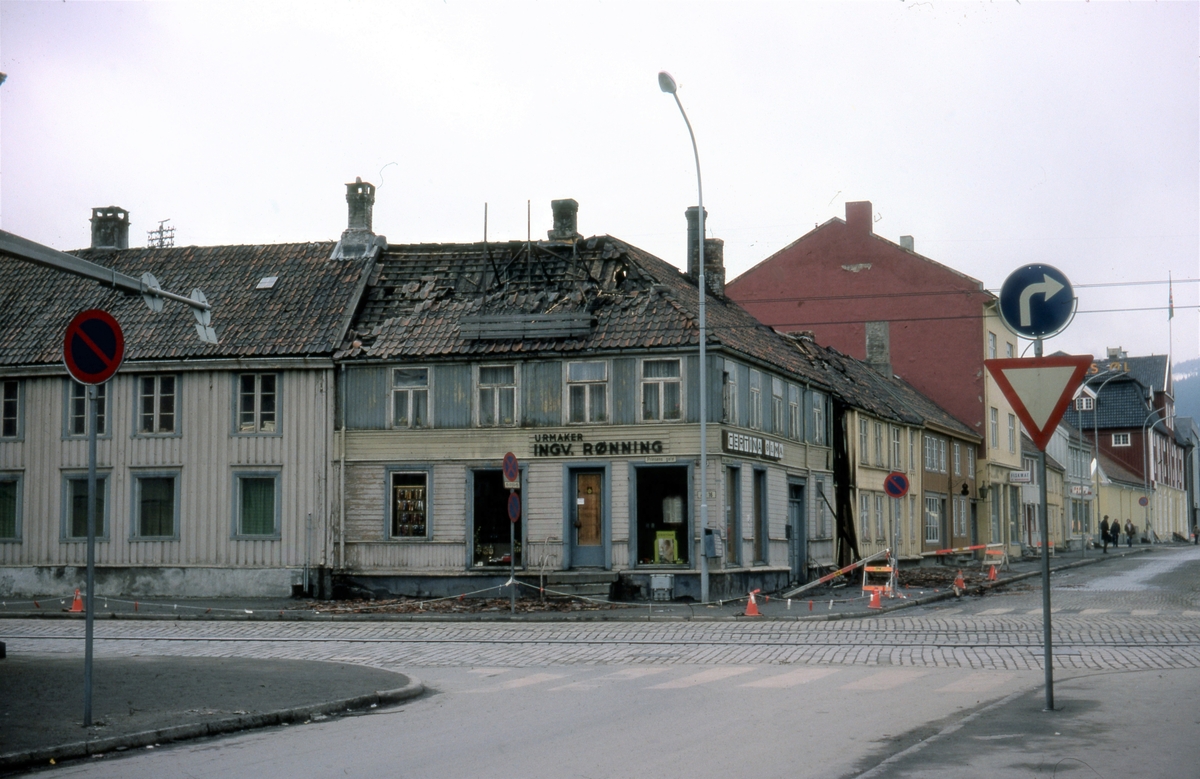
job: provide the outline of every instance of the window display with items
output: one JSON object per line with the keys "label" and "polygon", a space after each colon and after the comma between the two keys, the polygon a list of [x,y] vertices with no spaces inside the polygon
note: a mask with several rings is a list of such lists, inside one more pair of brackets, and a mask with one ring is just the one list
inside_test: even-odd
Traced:
{"label": "window display with items", "polygon": [[393,473],[391,479],[392,508],[391,527],[391,536],[395,538],[414,537],[425,537],[427,533],[427,473]]}

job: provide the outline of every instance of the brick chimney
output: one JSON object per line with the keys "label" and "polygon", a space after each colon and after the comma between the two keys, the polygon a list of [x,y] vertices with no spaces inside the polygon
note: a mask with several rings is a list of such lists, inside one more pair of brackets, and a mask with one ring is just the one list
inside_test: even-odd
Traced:
{"label": "brick chimney", "polygon": [[915,252],[915,244],[913,236],[909,235],[902,235],[900,238],[900,246],[904,249]]}
{"label": "brick chimney", "polygon": [[577,231],[577,215],[579,204],[573,199],[551,200],[553,216],[553,228],[548,233],[548,238],[553,241],[572,241],[582,237]]}
{"label": "brick chimney", "polygon": [[851,234],[873,234],[873,222],[872,205],[870,201],[846,201],[845,206],[847,226]]}
{"label": "brick chimney", "polygon": [[356,177],[356,182],[346,184],[346,198],[348,205],[348,225],[334,249],[331,258],[336,260],[355,259],[364,257],[378,245],[386,244],[386,240],[372,232],[373,210],[375,199],[375,186]]}
{"label": "brick chimney", "polygon": [[128,249],[129,212],[117,206],[92,208],[91,227],[91,248],[98,249]]}
{"label": "brick chimney", "polygon": [[888,321],[866,322],[866,362],[873,369],[889,379],[893,376],[890,358],[890,327]]}
{"label": "brick chimney", "polygon": [[[705,238],[704,247],[705,280],[709,293],[716,296],[724,297],[725,270],[723,262],[723,239]],[[685,212],[688,225],[687,234],[688,277],[694,281],[698,281],[699,271],[699,256],[697,240],[699,213],[698,207],[689,207]],[[707,220],[707,209],[704,213]]]}

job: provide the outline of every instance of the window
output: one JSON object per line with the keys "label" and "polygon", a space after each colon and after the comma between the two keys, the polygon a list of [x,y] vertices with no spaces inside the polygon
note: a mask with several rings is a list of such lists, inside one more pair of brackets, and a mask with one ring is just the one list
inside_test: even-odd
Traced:
{"label": "window", "polygon": [[722,378],[723,382],[723,422],[730,425],[739,425],[737,386],[735,373],[731,370],[723,371]]}
{"label": "window", "polygon": [[1092,411],[1094,408],[1094,399],[1087,395],[1076,398],[1075,403],[1075,411]]}
{"label": "window", "polygon": [[941,473],[947,473],[947,442],[943,439],[938,439],[938,471]]}
{"label": "window", "polygon": [[17,380],[10,379],[0,381],[0,438],[17,438],[19,434],[19,426],[20,416],[19,411],[20,385]]}
{"label": "window", "polygon": [[173,433],[176,429],[176,377],[172,375],[144,376],[139,378],[139,418],[138,431],[143,434],[154,434]]}
{"label": "window", "polygon": [[975,447],[972,445],[967,447],[967,464],[968,478],[975,478],[976,474],[976,466]]}
{"label": "window", "polygon": [[237,479],[236,532],[237,536],[275,536],[279,534],[277,520],[277,492],[279,484],[277,474],[238,474]]}
{"label": "window", "polygon": [[[70,539],[87,539],[87,503],[88,481],[86,476],[73,475],[66,478],[66,537]],[[107,477],[98,474],[96,479],[95,508],[96,525],[95,530],[97,538],[106,537],[108,525],[106,514]]]}
{"label": "window", "polygon": [[607,398],[607,363],[602,361],[595,362],[577,362],[568,364],[568,392],[569,422],[574,423],[600,423],[608,421]]}
{"label": "window", "polygon": [[771,377],[772,387],[772,433],[781,434],[785,432],[784,401],[784,383],[778,378]]}
{"label": "window", "polygon": [[642,421],[677,420],[682,418],[681,399],[680,361],[676,359],[644,360],[642,364]]}
{"label": "window", "polygon": [[516,422],[516,368],[511,366],[482,366],[479,370],[479,426],[514,426]]}
{"label": "window", "polygon": [[0,473],[0,541],[11,541],[19,539],[20,522],[19,522],[21,485],[19,475]]}
{"label": "window", "polygon": [[989,408],[990,428],[990,443],[992,448],[999,448],[999,442],[998,410],[994,407]]}
{"label": "window", "polygon": [[1015,349],[1014,344],[1010,342],[1006,342],[1006,358],[1010,359],[1014,358],[1015,354]]}
{"label": "window", "polygon": [[915,453],[915,448],[916,434],[914,430],[910,429],[908,432],[908,460],[909,472],[915,472],[917,460]]}
{"label": "window", "polygon": [[890,430],[891,438],[891,447],[892,467],[896,470],[903,470],[903,464],[901,440],[901,429],[893,425]]}
{"label": "window", "polygon": [[995,334],[989,331],[988,334],[987,343],[988,359],[996,359],[998,355],[997,352],[997,339]]}
{"label": "window", "polygon": [[908,497],[908,515],[910,543],[915,546],[917,543],[917,525],[918,527],[916,496],[910,493]]}
{"label": "window", "polygon": [[928,544],[934,544],[938,543],[940,536],[941,510],[941,502],[939,497],[925,497],[925,542]]}
{"label": "window", "polygon": [[961,537],[966,535],[966,499],[960,496],[954,496],[952,502],[952,507],[953,535],[956,537]]}
{"label": "window", "polygon": [[860,418],[859,423],[859,445],[860,455],[859,459],[861,464],[865,465],[869,464],[869,432],[868,434],[869,425],[868,420],[864,418]]}
{"label": "window", "polygon": [[1016,417],[1012,414],[1008,414],[1008,446],[1010,453],[1015,453],[1017,450],[1017,432]]}
{"label": "window", "polygon": [[925,470],[933,472],[945,472],[945,441],[939,439],[930,435],[924,435],[924,446],[925,454],[924,458]]}
{"label": "window", "polygon": [[393,428],[419,428],[429,426],[428,382],[429,372],[427,368],[393,368],[392,373],[392,424]]}
{"label": "window", "polygon": [[960,476],[962,472],[961,451],[961,444],[956,441],[953,444],[953,472],[955,476]]}
{"label": "window", "polygon": [[1002,541],[1000,527],[1001,519],[1001,505],[1002,493],[994,484],[990,492],[992,496],[991,503],[991,532],[990,541],[994,543],[998,543]]}
{"label": "window", "polygon": [[135,526],[137,538],[168,538],[176,535],[176,488],[177,478],[173,475],[143,475],[135,478]]}
{"label": "window", "polygon": [[390,499],[389,513],[389,534],[391,538],[428,537],[428,509],[429,473],[423,472],[391,472],[389,479]]}
{"label": "window", "polygon": [[[85,436],[89,434],[88,425],[88,387],[70,379],[70,400],[68,414],[68,436]],[[106,384],[97,385],[97,433],[100,437],[106,434]]]}
{"label": "window", "polygon": [[741,469],[736,467],[726,467],[725,510],[725,549],[726,563],[732,565],[740,564],[741,554],[740,507],[740,491]]}
{"label": "window", "polygon": [[1038,483],[1037,479],[1038,473],[1037,462],[1035,459],[1027,458],[1023,458],[1023,469],[1027,471],[1030,475],[1029,484],[1035,487]]}
{"label": "window", "polygon": [[817,501],[818,509],[820,516],[819,526],[821,530],[821,538],[833,538],[833,514],[826,496],[826,484],[825,479],[821,478],[816,483]]}
{"label": "window", "polygon": [[1116,433],[1112,434],[1112,446],[1117,447],[1126,447],[1131,446],[1130,434],[1126,432],[1127,433]]}
{"label": "window", "polygon": [[883,432],[883,425],[879,422],[874,422],[875,464],[881,467],[885,465],[885,452]]}
{"label": "window", "polygon": [[761,393],[762,374],[754,370],[749,370],[749,402],[748,425],[751,429],[761,429],[762,425],[761,412],[762,412]]}
{"label": "window", "polygon": [[862,491],[860,494],[860,511],[861,539],[864,543],[870,540],[870,522],[871,500],[870,492]]}
{"label": "window", "polygon": [[874,493],[875,517],[875,538],[881,541],[885,538],[884,527],[884,503],[885,496],[881,493]]}
{"label": "window", "polygon": [[277,407],[277,374],[241,374],[238,379],[239,394],[238,417],[238,433],[275,433],[277,429],[276,411]]}
{"label": "window", "polygon": [[820,444],[824,444],[826,440],[825,407],[825,397],[822,393],[813,391],[812,396],[812,432],[811,439],[813,443]]}
{"label": "window", "polygon": [[800,411],[800,400],[801,392],[800,388],[794,385],[789,385],[788,390],[789,412],[789,427],[788,436],[795,440],[799,440],[803,437],[802,424],[802,419]]}

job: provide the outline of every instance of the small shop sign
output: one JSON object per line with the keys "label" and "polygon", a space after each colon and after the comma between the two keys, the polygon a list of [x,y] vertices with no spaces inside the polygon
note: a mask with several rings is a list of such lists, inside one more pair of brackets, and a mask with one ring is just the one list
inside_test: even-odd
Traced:
{"label": "small shop sign", "polygon": [[750,455],[777,461],[782,459],[784,455],[784,447],[782,443],[758,436],[747,435],[726,430],[723,437],[723,450],[729,453]]}
{"label": "small shop sign", "polygon": [[590,456],[662,456],[668,449],[668,443],[661,440],[586,440],[584,433],[542,433],[532,436],[531,453],[534,458],[553,457]]}

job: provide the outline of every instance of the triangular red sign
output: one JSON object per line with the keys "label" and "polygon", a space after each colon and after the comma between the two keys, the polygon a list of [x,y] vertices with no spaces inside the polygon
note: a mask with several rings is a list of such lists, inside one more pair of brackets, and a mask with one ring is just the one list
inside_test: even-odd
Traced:
{"label": "triangular red sign", "polygon": [[1049,357],[985,360],[985,365],[1014,409],[1038,449],[1044,452],[1075,391],[1079,388],[1093,360],[1092,356],[1078,356],[1062,355]]}

